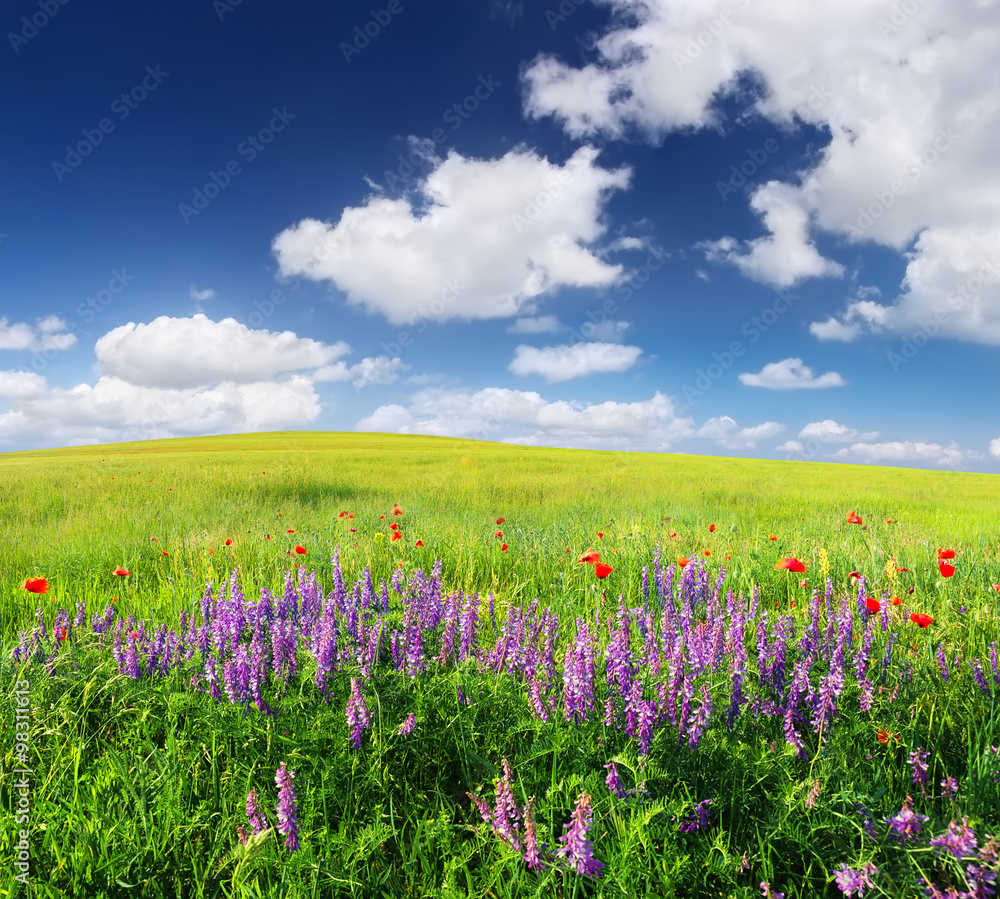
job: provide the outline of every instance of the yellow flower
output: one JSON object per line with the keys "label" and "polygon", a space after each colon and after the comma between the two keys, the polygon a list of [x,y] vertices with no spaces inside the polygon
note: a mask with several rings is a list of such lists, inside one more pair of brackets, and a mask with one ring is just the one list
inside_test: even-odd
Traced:
{"label": "yellow flower", "polygon": [[385,534],[381,532],[376,532],[373,537],[377,540],[381,539],[384,540],[385,538]]}
{"label": "yellow flower", "polygon": [[823,581],[825,583],[829,575],[829,559],[828,554],[824,547],[819,550],[820,567]]}

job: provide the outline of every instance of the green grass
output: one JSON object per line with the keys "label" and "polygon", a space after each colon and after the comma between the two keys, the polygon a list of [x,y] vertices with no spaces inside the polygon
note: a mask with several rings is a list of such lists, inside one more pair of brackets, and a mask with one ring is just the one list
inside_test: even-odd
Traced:
{"label": "green grass", "polygon": [[[999,582],[997,476],[798,463],[531,448],[440,438],[358,434],[281,433],[162,441],[10,454],[0,457],[0,631],[3,683],[30,682],[32,878],[36,895],[121,896],[759,896],[761,880],[793,897],[842,895],[831,880],[836,865],[876,861],[876,896],[918,896],[918,872],[961,886],[961,866],[939,859],[925,839],[968,815],[983,843],[1000,820],[997,706],[974,683],[966,660],[987,657],[998,632],[993,583]],[[745,713],[727,729],[728,665],[700,675],[717,699],[711,723],[695,752],[667,724],[642,759],[632,738],[594,714],[582,725],[532,715],[523,683],[467,660],[408,676],[382,660],[365,687],[372,719],[362,750],[351,750],[344,711],[356,667],[332,677],[327,698],[314,685],[315,662],[303,651],[297,676],[268,686],[273,719],[192,688],[191,673],[133,680],[117,671],[110,637],[79,628],[52,664],[12,664],[9,656],[41,605],[50,630],[56,610],[84,602],[89,617],[112,601],[121,615],[176,627],[180,612],[196,613],[206,583],[224,584],[235,566],[249,600],[265,586],[280,596],[285,572],[300,561],[330,590],[335,547],[348,586],[369,567],[374,583],[442,561],[443,592],[464,591],[484,597],[482,645],[492,647],[510,611],[537,602],[559,614],[561,643],[571,639],[574,619],[642,604],[643,571],[659,547],[664,566],[683,555],[728,572],[725,588],[748,597],[758,587],[763,611],[795,615],[800,636],[813,590],[831,576],[837,596],[847,593],[850,570],[866,574],[872,596],[903,596],[902,610],[928,611],[937,620],[925,631],[901,619],[897,660],[864,713],[852,679],[840,715],[823,738],[806,732],[807,758],[798,758],[785,742],[781,719]],[[598,881],[552,867],[535,874],[483,824],[467,792],[492,800],[502,757],[511,761],[518,806],[534,794],[540,840],[554,848],[582,790],[594,797],[593,844],[606,869]],[[246,848],[235,839],[249,788],[256,788],[274,825],[275,771],[282,760],[295,771],[303,849],[290,854],[272,828]],[[891,845],[882,823],[914,789],[906,756],[918,746],[930,749],[933,798],[917,798],[917,809],[930,818],[922,844]],[[17,794],[12,787],[14,686],[0,700],[4,781],[0,785],[0,857],[12,858]],[[679,829],[695,802],[712,797],[710,827],[695,834]],[[627,789],[645,790],[623,801],[607,793],[604,764],[615,758]],[[605,583],[575,558],[592,546],[615,568]],[[746,694],[767,698],[754,659],[755,627],[747,626],[752,668]],[[936,549],[957,549],[955,577],[938,576]],[[855,804],[869,808],[880,839],[866,840]],[[47,577],[50,593],[37,597],[20,588],[26,577]],[[787,555],[807,563],[804,576],[773,569]],[[959,780],[957,797],[941,798],[936,786],[946,774]],[[942,680],[935,653],[940,643],[956,667]],[[870,656],[878,665],[888,635],[875,631]],[[0,877],[0,896],[17,889],[9,866]],[[412,711],[419,724],[410,737],[395,732]],[[879,727],[900,736],[884,745],[874,738]],[[394,602],[390,627],[402,627],[403,611]],[[821,791],[811,809],[804,801],[816,781]],[[495,597],[495,624],[484,609],[488,593]],[[852,509],[865,519],[862,527],[845,522]],[[405,538],[390,541],[393,520]]]}

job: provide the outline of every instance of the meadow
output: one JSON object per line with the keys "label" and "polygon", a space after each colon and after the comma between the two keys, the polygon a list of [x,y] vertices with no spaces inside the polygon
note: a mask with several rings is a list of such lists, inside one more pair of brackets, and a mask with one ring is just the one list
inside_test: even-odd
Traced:
{"label": "meadow", "polygon": [[996,713],[1000,530],[997,476],[856,466],[536,448],[420,436],[296,432],[158,441],[0,455],[0,652],[3,779],[0,783],[0,894],[97,896],[921,896],[990,896],[996,884],[1000,765]]}

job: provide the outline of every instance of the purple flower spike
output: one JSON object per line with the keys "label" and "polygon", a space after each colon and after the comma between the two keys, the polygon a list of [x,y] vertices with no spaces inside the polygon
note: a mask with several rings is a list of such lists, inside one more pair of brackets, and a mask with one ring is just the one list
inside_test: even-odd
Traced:
{"label": "purple flower spike", "polygon": [[539,847],[535,822],[533,816],[535,797],[531,796],[524,811],[525,841],[525,852],[524,859],[530,869],[536,872],[545,867],[542,860],[541,851],[544,847]]}
{"label": "purple flower spike", "polygon": [[416,718],[415,713],[410,713],[405,721],[397,730],[397,734],[402,735],[407,735],[413,732],[416,722]]}
{"label": "purple flower spike", "polygon": [[346,712],[347,722],[351,729],[351,744],[354,749],[361,749],[363,733],[370,723],[370,716],[362,693],[359,689],[357,678],[351,678],[351,695],[347,703]]}
{"label": "purple flower spike", "polygon": [[615,762],[613,760],[604,766],[608,771],[606,779],[606,783],[608,790],[620,799],[625,797],[626,793],[620,781]]}
{"label": "purple flower spike", "polygon": [[917,837],[924,823],[928,821],[928,817],[914,812],[911,807],[912,798],[907,796],[903,806],[898,814],[886,820],[891,830],[890,838],[896,842],[903,843]]}
{"label": "purple flower spike", "polygon": [[960,862],[966,857],[971,856],[979,844],[974,831],[969,827],[967,818],[963,818],[960,826],[957,821],[952,820],[946,832],[930,841],[931,846],[950,853]]}
{"label": "purple flower spike", "polygon": [[564,845],[557,850],[557,855],[568,859],[571,868],[578,873],[594,878],[600,877],[604,864],[593,857],[593,842],[586,839],[592,822],[591,797],[585,792],[580,795],[570,823],[565,826],[566,833],[559,839]]}
{"label": "purple flower spike", "polygon": [[768,882],[762,881],[760,885],[763,899],[785,899],[785,893],[772,890]]}
{"label": "purple flower spike", "polygon": [[293,784],[294,772],[287,770],[283,761],[276,773],[275,780],[279,790],[279,796],[277,812],[279,832],[286,836],[285,846],[291,851],[295,851],[300,848],[298,825],[298,812]]}
{"label": "purple flower spike", "polygon": [[251,828],[250,833],[255,835],[264,831],[267,827],[267,823],[265,818],[258,805],[258,795],[256,789],[251,789],[247,796],[246,805],[246,814]]}

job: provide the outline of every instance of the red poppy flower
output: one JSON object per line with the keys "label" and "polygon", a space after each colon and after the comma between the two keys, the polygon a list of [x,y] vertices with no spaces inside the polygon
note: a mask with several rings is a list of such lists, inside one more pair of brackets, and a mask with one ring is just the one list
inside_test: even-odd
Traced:
{"label": "red poppy flower", "polygon": [[997,592],[1000,593],[1000,584],[991,584],[992,588]]}
{"label": "red poppy flower", "polygon": [[900,605],[902,601],[900,597],[896,596],[891,597],[891,603],[894,605]]}
{"label": "red poppy flower", "polygon": [[938,560],[947,560],[954,559],[956,555],[955,550],[951,549],[942,549],[938,548],[937,555]]}
{"label": "red poppy flower", "polygon": [[55,628],[55,634],[57,638],[60,642],[64,640],[67,636],[67,632],[65,627]]}
{"label": "red poppy flower", "polygon": [[672,532],[668,535],[672,538],[676,538],[677,535],[676,532]]}
{"label": "red poppy flower", "polygon": [[126,569],[119,566],[114,570],[114,574],[118,576],[125,577],[129,576],[130,572]]}
{"label": "red poppy flower", "polygon": [[394,541],[402,539],[402,532],[397,530],[392,533],[391,540]]}
{"label": "red poppy flower", "polygon": [[800,581],[800,587],[804,588],[808,586],[808,580],[804,579]]}
{"label": "red poppy flower", "polygon": [[602,579],[606,578],[614,569],[608,564],[601,562],[594,563],[594,571],[597,578]]}
{"label": "red poppy flower", "polygon": [[686,557],[680,556],[677,561],[678,565],[683,568],[688,564],[690,560]]}
{"label": "red poppy flower", "polygon": [[293,529],[289,529],[285,532],[290,535],[295,533],[295,530]]}
{"label": "red poppy flower", "polygon": [[424,545],[424,543],[422,541],[418,540],[415,544],[416,547],[423,547]]}
{"label": "red poppy flower", "polygon": [[708,550],[704,550],[703,553],[706,556],[710,556],[711,554],[712,553]]}
{"label": "red poppy flower", "polygon": [[161,551],[162,555],[165,556],[169,556],[169,555],[168,551]]}
{"label": "red poppy flower", "polygon": [[228,546],[232,545],[232,541],[233,542],[231,538],[227,538],[225,541],[225,545]]}
{"label": "red poppy flower", "polygon": [[726,554],[725,557],[726,560],[731,560],[732,558],[731,554]]}
{"label": "red poppy flower", "polygon": [[398,516],[403,514],[403,510],[398,507],[394,507],[393,512],[393,516]]}
{"label": "red poppy flower", "polygon": [[716,529],[716,525],[714,524],[710,524],[709,527],[709,531],[713,533]]}
{"label": "red poppy flower", "polygon": [[495,538],[500,538],[504,535],[503,534],[501,530],[497,530],[494,535]]}
{"label": "red poppy flower", "polygon": [[356,527],[352,527],[348,530],[352,533],[356,533],[357,529]]}
{"label": "red poppy flower", "polygon": [[354,519],[354,517],[355,517],[353,513],[349,513],[347,516],[348,519]]}
{"label": "red poppy flower", "polygon": [[890,523],[889,524],[893,523],[893,519],[891,518],[886,518],[886,523]]}
{"label": "red poppy flower", "polygon": [[504,542],[501,546],[501,550],[505,552],[508,551],[508,545]]}
{"label": "red poppy flower", "polygon": [[896,567],[895,569],[896,573],[910,572],[910,569],[906,568],[902,568]]}
{"label": "red poppy flower", "polygon": [[600,554],[592,549],[590,549],[578,558],[578,563],[597,563],[600,559]]}
{"label": "red poppy flower", "polygon": [[565,547],[565,552],[569,553],[570,552],[570,548],[569,547]]}
{"label": "red poppy flower", "polygon": [[505,522],[505,518],[503,517],[499,517],[495,520],[495,524],[500,525],[504,523]]}
{"label": "red poppy flower", "polygon": [[799,559],[792,557],[782,559],[775,565],[775,569],[780,570],[788,570],[794,572],[804,572],[807,570],[805,565]]}
{"label": "red poppy flower", "polygon": [[347,513],[346,511],[341,511],[338,516],[339,518],[343,518],[346,517]]}
{"label": "red poppy flower", "polygon": [[307,551],[302,545],[297,545],[293,548],[295,553],[304,555]]}
{"label": "red poppy flower", "polygon": [[49,588],[49,582],[43,577],[27,578],[22,586],[27,591],[37,594],[44,594],[48,592]]}
{"label": "red poppy flower", "polygon": [[151,542],[158,542],[157,538],[153,537],[151,538]]}
{"label": "red poppy flower", "polygon": [[940,573],[942,577],[949,577],[953,576],[956,570],[955,567],[943,561],[939,561],[939,567]]}
{"label": "red poppy flower", "polygon": [[383,515],[380,515],[380,519],[384,519],[385,517],[384,513]]}
{"label": "red poppy flower", "polygon": [[872,597],[866,597],[865,604],[870,614],[875,614],[881,611],[881,603]]}
{"label": "red poppy flower", "polygon": [[912,613],[908,618],[922,628],[927,628],[935,619],[927,614],[925,613]]}
{"label": "red poppy flower", "polygon": [[849,513],[846,519],[847,523],[862,525],[863,521],[861,517],[855,514],[853,510],[849,512]]}
{"label": "red poppy flower", "polygon": [[265,538],[266,540],[270,540],[270,536],[269,534],[265,534]]}
{"label": "red poppy flower", "polygon": [[398,528],[398,523],[394,522],[393,521],[390,525],[390,529],[394,531],[399,529]]}
{"label": "red poppy flower", "polygon": [[884,744],[888,743],[890,739],[894,739],[898,742],[900,738],[899,734],[893,733],[883,729],[878,729],[876,736],[878,741]]}
{"label": "red poppy flower", "polygon": [[604,533],[599,531],[598,533],[597,531],[597,536],[602,539],[603,539]]}
{"label": "red poppy flower", "polygon": [[771,541],[775,541],[777,540],[777,536],[773,534],[769,534],[769,538]]}
{"label": "red poppy flower", "polygon": [[214,549],[210,549],[209,548],[208,553],[210,556],[214,555]]}
{"label": "red poppy flower", "polygon": [[861,579],[862,575],[857,571],[851,571],[848,576],[849,581],[852,585]]}

